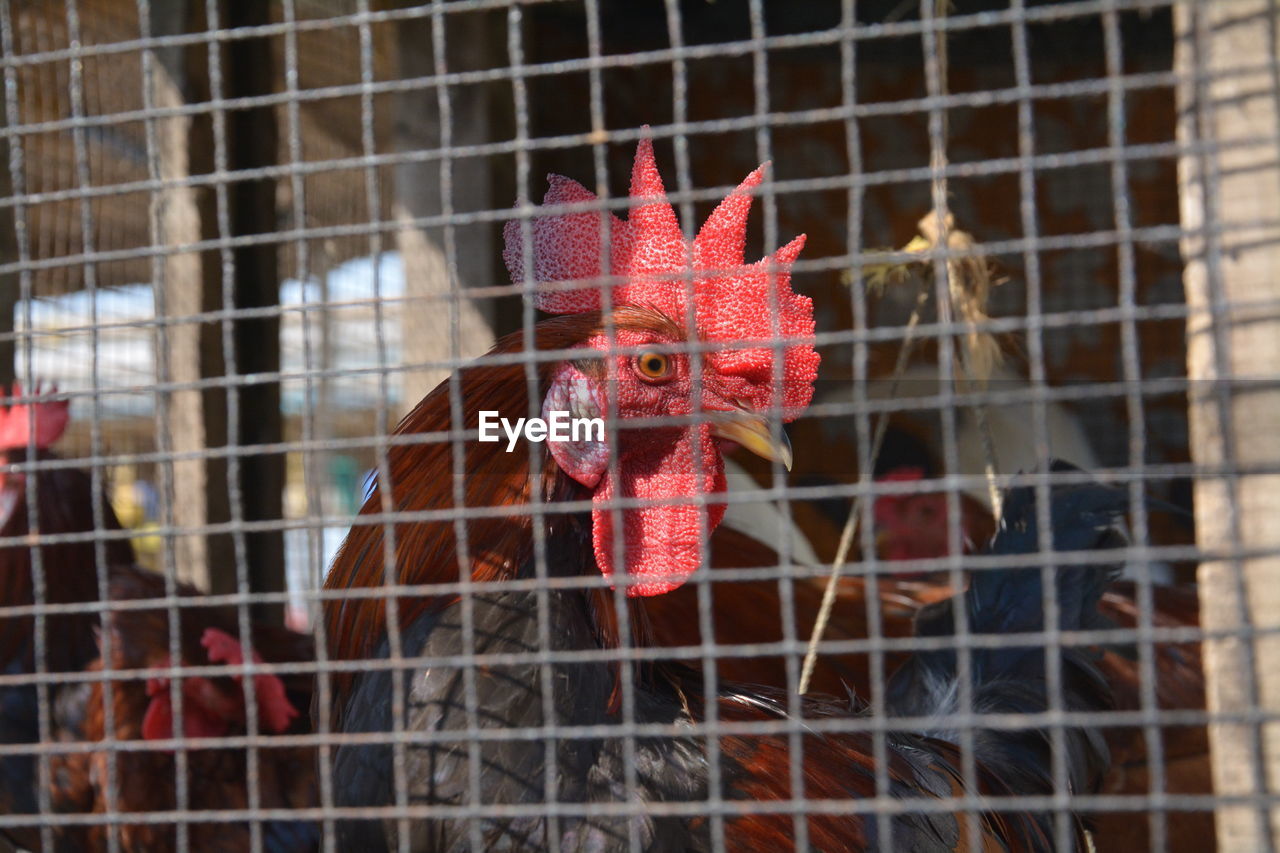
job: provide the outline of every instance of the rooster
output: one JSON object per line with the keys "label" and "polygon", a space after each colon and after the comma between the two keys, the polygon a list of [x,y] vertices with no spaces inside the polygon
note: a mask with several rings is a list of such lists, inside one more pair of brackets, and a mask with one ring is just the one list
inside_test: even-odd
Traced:
{"label": "rooster", "polygon": [[[1128,510],[1128,491],[1090,483],[1056,487],[1051,519],[1055,550],[1082,550],[1126,545],[1122,527],[1102,521],[1120,519]],[[1152,646],[1156,707],[1167,710],[1204,709],[1205,695],[1198,643],[1159,643]],[[1173,726],[1160,729],[1167,793],[1208,795],[1212,793],[1207,736],[1204,726]],[[1099,730],[1111,754],[1111,765],[1098,790],[1108,794],[1140,796],[1150,793],[1150,757],[1145,733],[1140,728],[1111,726]],[[1142,676],[1135,648],[1110,648],[1102,653],[1096,665],[1114,696],[1118,711],[1142,711]],[[1093,814],[1095,849],[1118,852],[1151,847],[1150,824],[1126,812]],[[1172,812],[1167,817],[1167,850],[1174,851],[1214,850],[1215,838],[1212,812]],[[1193,589],[1161,586],[1153,587],[1152,625],[1163,628],[1198,627],[1198,603]],[[1139,623],[1138,592],[1132,583],[1114,583],[1101,599],[1098,622],[1084,627],[1137,629]],[[1009,543],[1016,536],[1023,540],[1015,547],[1034,550],[1038,531],[1034,515],[1026,511],[1032,489],[1012,490],[993,550],[1003,537]],[[926,604],[916,617],[917,632],[932,635],[951,633],[951,623],[945,606]],[[1009,598],[989,572],[977,572],[971,581],[971,592],[988,601]],[[919,703],[904,692],[901,669],[889,689],[902,713],[917,711]],[[1147,498],[1150,509],[1179,512],[1178,508]],[[947,672],[935,672],[922,683],[944,683]],[[1055,462],[1053,471],[1079,471],[1066,463]],[[920,667],[927,656],[916,656],[907,668]],[[1010,526],[1010,516],[1020,521]]]}
{"label": "rooster", "polygon": [[[977,553],[992,535],[995,523],[990,491],[980,479],[990,461],[999,476],[1037,468],[1043,458],[1034,435],[1035,409],[1028,403],[984,406],[985,422],[994,456],[989,461],[979,420],[969,406],[956,408],[956,470],[947,472],[974,478],[956,494],[960,517],[960,540],[965,553]],[[899,494],[882,494],[873,503],[878,557],[884,560],[897,561],[934,558],[948,552],[948,495],[941,490],[928,490]],[[927,412],[898,414],[876,464],[876,481],[906,483],[935,479],[941,469],[940,425]],[[1098,461],[1080,419],[1061,403],[1047,401],[1044,405],[1047,455],[1087,470],[1098,468]],[[897,383],[872,383],[868,389],[872,397],[883,395],[890,384],[897,398],[926,397],[940,394],[941,382],[937,365],[923,364],[908,368]],[[997,366],[988,382],[988,388],[1002,392],[1031,390],[1024,379],[1006,366]]]}
{"label": "rooster", "polygon": [[[104,492],[95,495],[90,474],[72,467],[42,467],[33,472],[0,469],[0,539],[7,543],[0,546],[0,603],[7,607],[34,604],[33,553],[28,543],[9,544],[35,533],[48,536],[93,532],[96,502],[106,531],[122,530]],[[49,448],[62,436],[69,422],[69,400],[48,400],[27,404],[21,386],[13,387],[13,403],[0,411],[0,464],[9,465],[58,461],[59,457]],[[60,604],[96,601],[100,592],[93,540],[39,545],[46,602]],[[84,614],[60,614],[46,617],[47,668],[51,671],[76,671],[95,656],[94,617]],[[7,664],[18,660],[24,671],[33,671],[32,617],[0,617],[0,659]],[[110,538],[104,544],[106,565],[133,563],[133,551],[126,538]],[[38,525],[32,525],[28,497],[29,478],[33,478]],[[48,395],[39,387],[28,399]],[[34,460],[27,459],[31,445],[35,450]]]}
{"label": "rooster", "polygon": [[[1048,849],[1044,816],[904,810],[880,823],[849,807],[793,818],[791,797],[859,802],[877,795],[874,740],[869,731],[801,735],[803,792],[793,789],[786,734],[723,732],[711,743],[696,727],[712,718],[734,725],[776,725],[790,716],[784,693],[764,687],[708,683],[703,673],[674,662],[621,663],[619,648],[650,645],[650,614],[662,611],[663,598],[701,570],[705,539],[722,518],[723,450],[735,444],[785,464],[790,453],[769,427],[769,415],[791,421],[810,401],[817,367],[811,302],[791,292],[787,268],[804,244],[800,237],[757,265],[743,266],[745,224],[758,169],[716,208],[690,245],[665,198],[649,141],[640,142],[632,175],[630,218],[609,220],[608,269],[601,270],[601,215],[562,206],[594,202],[590,191],[555,175],[544,202],[560,208],[506,229],[506,262],[515,279],[557,283],[535,295],[538,307],[556,316],[537,325],[532,341],[515,334],[498,343],[490,357],[430,393],[400,424],[388,455],[389,476],[367,501],[326,578],[326,634],[332,659],[371,661],[339,677],[321,719],[354,739],[337,747],[333,769],[335,801],[369,816],[339,823],[343,849],[709,850],[722,829],[727,850],[793,849],[798,826],[816,849],[955,849],[976,834],[983,849]],[[977,790],[966,790],[955,743],[904,732],[887,738],[886,795],[911,802],[982,793],[1028,793],[997,750],[978,756]],[[527,416],[535,389],[543,411],[567,410],[577,417],[617,413],[618,429],[609,439],[504,447],[470,440],[457,461],[447,440],[455,423],[474,435],[483,410],[512,419]],[[810,698],[799,709],[811,728],[861,716],[848,700]],[[569,354],[537,362],[535,383],[528,383],[518,354],[536,350]],[[708,798],[724,798],[734,807],[720,820],[700,816]],[[647,730],[633,739],[607,733],[628,718]],[[606,271],[617,281],[606,301],[590,283]],[[627,607],[616,610],[614,593],[593,578],[626,588]],[[545,501],[537,532],[529,504]],[[476,588],[458,591],[459,567]],[[377,594],[383,583],[418,587]],[[542,577],[548,581],[529,587],[509,583]],[[384,521],[383,510],[416,514]],[[449,516],[468,507],[465,527]],[[1105,705],[1104,688],[1087,707]],[[703,353],[691,364],[690,342]]]}
{"label": "rooster", "polygon": [[[948,498],[945,491],[901,494],[883,494],[875,500],[873,507],[877,552],[880,559],[893,562],[935,558],[949,551],[949,515]],[[991,535],[994,525],[990,508],[969,493],[962,492],[958,495],[960,536],[964,553],[976,553]],[[925,478],[925,470],[905,465],[877,478],[877,482],[902,483],[918,482]],[[921,573],[899,571],[899,576],[920,577]]]}
{"label": "rooster", "polygon": [[[30,545],[28,538],[35,533],[43,537],[95,532],[95,503],[107,532],[122,529],[104,493],[95,491],[91,477],[83,470],[67,467],[41,467],[35,470],[0,470],[0,607],[30,606],[35,603],[33,554],[38,550],[44,585],[43,602],[58,604],[97,601],[99,572],[93,540]],[[15,385],[9,407],[0,409],[0,462],[7,466],[58,461],[51,447],[64,433],[69,419],[68,400],[51,400],[39,387],[31,396]],[[52,672],[78,672],[96,656],[95,614],[86,612],[44,616],[42,633],[45,670]],[[37,743],[40,739],[37,688],[31,683],[0,688],[0,742],[8,745]],[[0,811],[11,815],[36,813],[37,763],[34,755],[13,753],[0,757]],[[0,665],[7,676],[36,672],[35,620],[30,615],[0,617]],[[127,539],[113,538],[104,543],[106,563],[131,563],[134,555]],[[37,827],[12,826],[3,832],[14,843],[31,850],[40,848]],[[32,486],[36,503],[33,514],[27,500]],[[63,688],[49,688],[49,698],[54,702]]]}
{"label": "rooster", "polygon": [[[114,750],[114,777],[110,776],[111,750],[68,752],[52,759],[54,783],[52,803],[62,813],[163,812],[177,808],[175,755],[171,747],[164,743],[152,751]],[[180,637],[181,666],[241,665],[247,660],[262,662],[262,657],[239,640],[237,614],[233,608],[200,606],[196,590],[181,584]],[[246,734],[249,711],[241,675],[186,676],[180,681],[182,737],[207,739]],[[154,609],[112,609],[104,619],[110,638],[110,667],[98,659],[87,667],[92,672],[168,668],[171,664],[169,610],[160,604]],[[248,751],[243,747],[223,748],[206,744],[186,750],[188,809],[200,811],[250,808]],[[171,741],[174,737],[173,691],[167,676],[112,680],[110,692],[114,742]],[[308,746],[255,746],[259,809],[294,809],[316,806],[315,751]],[[299,709],[310,706],[312,688],[311,675],[253,675],[259,735],[306,734],[311,728]],[[173,823],[142,822],[59,827],[59,845],[67,850],[106,851],[112,832],[124,851],[165,851],[178,849],[178,833]],[[108,738],[103,682],[80,684],[78,694],[57,705],[57,725],[64,738],[97,743]],[[254,647],[267,653],[274,664],[314,661],[311,638],[280,627],[253,625]],[[318,848],[319,828],[308,820],[267,820],[261,826],[263,849],[275,853],[300,853]],[[114,566],[110,587],[111,602],[133,602],[166,597],[164,578],[141,568]],[[190,848],[198,850],[249,850],[250,826],[238,822],[189,822]]]}
{"label": "rooster", "polygon": [[[33,551],[39,549],[48,603],[97,602],[101,571],[105,571],[112,600],[163,598],[166,594],[163,579],[133,566],[133,552],[127,539],[113,537],[104,542],[105,564],[100,571],[93,541],[29,544],[26,537],[94,532],[95,501],[106,531],[122,529],[104,493],[95,494],[90,475],[80,469],[59,466],[0,473],[0,594],[6,607],[33,604]],[[70,419],[66,400],[47,400],[0,409],[0,448],[8,465],[25,463],[32,442],[39,462],[58,460],[49,447],[62,436]],[[245,702],[234,677],[188,678],[182,682],[184,736],[213,737],[245,731]],[[163,811],[174,808],[172,753],[123,751],[116,754],[116,810]],[[208,749],[187,752],[192,808],[245,808],[248,802],[244,750]],[[168,666],[168,610],[122,610],[108,615],[113,669]],[[116,682],[112,694],[116,740],[170,739],[171,694],[164,680]],[[50,757],[52,805],[60,811],[101,812],[108,806],[105,753],[68,752]],[[45,616],[44,642],[47,670],[65,673],[100,670],[98,635],[101,623],[97,611]],[[49,736],[58,741],[98,741],[104,737],[100,682],[62,682],[49,689]],[[182,608],[184,663],[194,665],[243,662],[234,610]],[[314,806],[314,757],[304,748],[260,748],[260,784],[263,805]],[[310,676],[256,676],[260,733],[308,731],[307,721],[296,712],[310,703]],[[13,753],[0,757],[0,812],[36,815],[40,780],[34,755]],[[0,740],[9,745],[40,742],[37,687],[24,684],[0,688]],[[35,622],[30,617],[0,618],[0,649],[8,676],[35,672]],[[257,627],[258,646],[274,662],[314,660],[309,639],[298,634]],[[317,830],[305,822],[274,821],[262,825],[267,850],[308,851],[316,846]],[[118,826],[123,849],[149,850],[173,847],[173,825],[151,823]],[[56,849],[105,850],[107,829],[61,826],[54,831]],[[248,848],[248,832],[242,824],[192,824],[192,840],[212,836],[236,849]],[[7,827],[5,837],[23,849],[41,850],[39,825]],[[28,486],[35,485],[37,528],[27,507]],[[131,784],[138,778],[164,778],[172,781],[156,785]],[[194,590],[183,587],[179,594],[193,596]]]}
{"label": "rooster", "polygon": [[[915,619],[916,637],[950,637],[956,634],[956,607],[964,606],[968,631],[975,636],[992,635],[1009,636],[1043,630],[1041,569],[1035,568],[974,571],[964,596],[947,598],[921,608]],[[1033,713],[1048,710],[1048,693],[1041,645],[1003,645],[975,650],[970,657],[975,687],[972,699],[973,710],[983,713]],[[1128,510],[1128,493],[1098,484],[1054,486],[1050,501],[1051,548],[1057,553],[1122,547],[1126,543],[1116,528]],[[959,714],[955,650],[917,651],[895,671],[888,685],[888,704],[893,714],[910,717]],[[1101,571],[1089,563],[1065,566],[1055,572],[1060,631],[1095,630],[1111,627],[1097,609],[1107,584],[1118,574],[1118,566]],[[1000,525],[985,554],[995,556],[1034,554],[1041,550],[1034,487],[1025,486],[1007,491]],[[1065,707],[1088,707],[1090,696],[1110,691],[1100,671],[1075,648],[1064,652],[1062,687]],[[1108,754],[1099,732],[1084,727],[1067,730],[1068,767],[1087,770],[1088,778],[1069,778],[1072,791],[1095,789],[1106,768],[1087,759]],[[1041,732],[1002,733],[978,731],[979,739],[999,741],[1001,749],[1020,749],[1034,758],[1013,763],[1023,770],[1042,774],[1041,783],[1048,786],[1051,763],[1048,745]],[[1002,671],[1004,678],[992,679],[989,671]]]}

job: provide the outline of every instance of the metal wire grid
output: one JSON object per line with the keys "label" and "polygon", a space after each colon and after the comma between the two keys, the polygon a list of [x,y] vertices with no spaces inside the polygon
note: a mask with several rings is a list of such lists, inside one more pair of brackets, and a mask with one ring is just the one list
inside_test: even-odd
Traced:
{"label": "metal wire grid", "polygon": [[[673,121],[651,132],[675,142],[675,180],[669,194],[690,229],[694,203],[720,199],[724,188],[696,190],[688,149],[689,138],[711,132],[752,131],[758,160],[771,160],[773,128],[839,120],[846,125],[850,174],[844,177],[767,182],[762,191],[766,245],[777,245],[779,195],[836,189],[848,192],[848,251],[795,264],[797,273],[853,269],[855,279],[869,257],[864,242],[864,190],[878,184],[1016,174],[1019,181],[1023,237],[984,246],[992,254],[1021,255],[1025,267],[1027,315],[992,319],[989,332],[1025,332],[1033,388],[1024,392],[954,393],[948,380],[936,398],[872,401],[867,393],[869,346],[903,339],[903,328],[873,327],[865,293],[855,287],[852,329],[820,331],[820,348],[852,347],[854,356],[853,402],[814,405],[812,417],[853,416],[865,472],[876,417],[902,410],[940,409],[944,413],[942,443],[947,471],[957,471],[956,412],[966,404],[1025,402],[1036,412],[1033,430],[1047,444],[1046,405],[1063,400],[1085,402],[1121,396],[1128,414],[1128,465],[1106,472],[1136,498],[1149,480],[1197,474],[1233,476],[1237,471],[1199,472],[1189,464],[1148,465],[1144,398],[1187,389],[1186,379],[1144,380],[1136,340],[1139,320],[1180,319],[1188,313],[1183,305],[1139,305],[1136,300],[1135,244],[1174,241],[1182,235],[1176,226],[1134,227],[1126,191],[1130,164],[1186,152],[1178,142],[1135,146],[1126,143],[1125,98],[1136,89],[1169,87],[1178,81],[1174,73],[1126,75],[1118,17],[1122,12],[1166,8],[1170,3],[1070,3],[1028,8],[1016,0],[1007,11],[935,18],[927,2],[918,21],[870,25],[856,22],[853,0],[843,1],[840,26],[788,36],[767,36],[761,0],[747,3],[751,39],[736,43],[685,45],[682,40],[682,9],[674,0],[666,1],[671,48],[634,54],[607,55],[603,49],[597,0],[585,0],[588,55],[584,60],[530,66],[525,63],[522,19],[531,3],[441,2],[400,10],[372,11],[365,0],[352,15],[301,19],[293,2],[283,2],[283,22],[240,30],[218,29],[218,3],[208,4],[208,32],[153,38],[146,30],[149,3],[137,3],[141,24],[138,40],[22,55],[15,53],[8,5],[0,9],[13,196],[0,205],[14,208],[19,248],[18,261],[0,267],[18,275],[26,311],[31,312],[33,273],[45,267],[82,266],[87,288],[93,290],[95,264],[126,257],[150,257],[157,282],[164,275],[163,257],[185,251],[218,251],[222,268],[223,308],[184,316],[126,322],[123,326],[153,329],[162,342],[167,328],[198,322],[220,323],[229,364],[226,377],[184,383],[171,381],[162,344],[154,393],[159,401],[177,391],[224,387],[233,413],[241,386],[262,381],[303,381],[310,397],[318,380],[346,371],[238,375],[230,342],[232,325],[242,319],[282,314],[287,309],[234,308],[235,247],[270,242],[296,254],[297,269],[307,271],[309,241],[332,236],[366,236],[375,260],[386,251],[385,238],[403,222],[307,227],[304,177],[325,170],[361,168],[370,210],[382,210],[378,169],[404,162],[439,162],[445,209],[439,215],[412,219],[414,228],[442,227],[449,265],[456,266],[453,228],[507,219],[509,209],[456,214],[449,206],[452,164],[460,157],[514,154],[522,204],[534,197],[531,154],[543,150],[591,145],[596,186],[608,186],[606,144],[634,141],[639,132],[608,129],[602,73],[607,68],[669,63],[673,74]],[[52,815],[46,785],[41,786],[43,844],[51,845],[53,828],[87,821],[177,823],[184,847],[186,827],[192,822],[251,822],[253,850],[262,849],[261,822],[295,815],[261,808],[257,748],[282,743],[314,744],[320,753],[319,801],[316,807],[295,814],[324,821],[326,849],[335,849],[334,820],[365,815],[336,808],[330,773],[332,749],[357,739],[330,729],[327,710],[331,674],[389,668],[395,677],[396,804],[383,814],[401,823],[401,847],[407,849],[408,821],[427,817],[470,820],[473,847],[481,849],[481,817],[580,814],[586,806],[552,802],[536,806],[482,805],[475,770],[479,742],[492,740],[543,740],[547,757],[545,785],[554,792],[556,742],[573,737],[620,737],[632,748],[640,736],[672,733],[666,728],[636,722],[634,699],[624,678],[623,719],[606,731],[550,725],[534,730],[494,730],[478,724],[474,668],[516,658],[468,655],[445,660],[407,658],[399,647],[394,596],[387,599],[390,654],[386,661],[325,660],[323,636],[316,666],[246,663],[241,667],[170,667],[140,673],[172,676],[316,671],[318,702],[317,734],[284,738],[260,736],[252,714],[246,736],[225,739],[225,745],[245,748],[250,760],[248,808],[214,813],[191,810],[183,764],[193,744],[184,738],[152,743],[50,744],[48,692],[41,691],[41,745],[4,752],[36,753],[45,774],[50,753],[104,748],[108,754],[170,746],[176,752],[177,810],[168,813],[125,815],[110,806],[104,815]],[[209,51],[210,102],[124,115],[86,116],[77,106],[68,120],[23,126],[14,96],[16,69],[31,63],[70,60],[72,104],[80,103],[78,62],[88,56],[140,51],[146,68],[157,50],[277,34],[285,40],[284,88],[278,94],[248,99],[223,99],[218,50]],[[868,653],[873,667],[872,714],[854,719],[803,721],[795,688],[805,643],[791,616],[784,617],[782,641],[727,649],[713,642],[682,650],[624,648],[618,652],[554,652],[545,590],[603,585],[603,578],[565,579],[549,577],[544,542],[535,534],[537,577],[505,584],[542,594],[539,616],[544,644],[532,661],[543,665],[545,719],[554,719],[549,664],[619,657],[625,666],[657,658],[679,658],[702,664],[714,689],[714,660],[725,655],[786,654],[791,719],[753,725],[710,719],[693,727],[694,734],[705,734],[710,745],[723,733],[787,734],[790,744],[792,790],[802,790],[801,736],[806,731],[873,731],[880,790],[888,790],[885,732],[934,721],[885,719],[883,690],[885,653],[957,643],[962,674],[971,650],[993,644],[993,639],[967,634],[963,622],[954,641],[896,640],[883,636],[875,607],[868,608],[872,634],[865,640],[825,642],[824,653]],[[1154,642],[1200,641],[1199,629],[1164,629],[1151,625],[1151,578],[1147,569],[1156,560],[1192,560],[1204,556],[1195,546],[1153,546],[1140,500],[1133,518],[1133,546],[1125,553],[1137,567],[1142,615],[1137,630],[1121,634],[1138,647],[1142,664],[1142,711],[1128,713],[1066,713],[1060,691],[1049,692],[1053,706],[1042,717],[1003,719],[968,712],[951,721],[963,734],[966,780],[974,781],[972,733],[983,728],[1047,725],[1060,740],[1065,725],[1139,724],[1146,734],[1152,778],[1150,794],[1139,798],[1071,794],[1060,762],[1055,768],[1056,795],[1008,804],[1021,809],[1049,809],[1058,815],[1058,845],[1067,850],[1070,811],[1149,811],[1153,850],[1167,842],[1164,812],[1171,810],[1212,810],[1214,798],[1166,794],[1160,727],[1210,720],[1204,711],[1164,711],[1156,708],[1152,648]],[[171,186],[213,186],[219,237],[185,245],[157,245],[129,254],[94,251],[89,199],[135,191],[158,192]],[[709,801],[696,803],[590,805],[593,814],[708,814],[715,849],[723,849],[723,819],[748,810],[793,813],[797,846],[806,845],[806,815],[847,811],[874,815],[888,839],[888,817],[900,811],[971,811],[992,805],[992,797],[930,802],[883,799],[849,803],[804,798],[769,803],[741,803],[720,797],[715,778],[719,764],[712,757]],[[1112,175],[1114,228],[1069,237],[1039,234],[1035,180],[1038,173],[1086,164],[1108,164]],[[1031,24],[1082,17],[1100,17],[1106,41],[1107,78],[1062,84],[1033,84],[1026,30]],[[1041,253],[1056,249],[1115,249],[1119,257],[1119,304],[1114,307],[1056,313],[1042,311]],[[1112,384],[1048,389],[1042,336],[1047,329],[1117,323],[1123,334],[1122,377]],[[948,95],[937,63],[939,38],[971,28],[1009,27],[1018,84],[1013,89]],[[769,52],[794,46],[839,45],[844,104],[838,109],[777,111],[769,101]],[[859,105],[854,84],[859,46],[872,39],[919,36],[927,59],[925,99]],[[940,486],[951,496],[947,505],[951,554],[921,567],[949,571],[958,587],[962,572],[991,562],[962,557],[959,489],[980,483],[956,474],[922,484],[873,484],[868,479],[850,486],[781,486],[729,497],[729,502],[909,494]],[[436,733],[403,730],[402,678],[406,665],[459,667],[466,674],[468,729]],[[1017,158],[948,165],[935,157],[946,152],[945,115],[950,109],[991,103],[1015,103],[1020,131]],[[695,59],[750,55],[755,99],[754,115],[714,122],[689,120],[686,104],[687,63]],[[1110,129],[1108,148],[1067,154],[1037,154],[1032,105],[1040,98],[1105,95]],[[240,496],[232,494],[232,520],[195,529],[162,522],[157,532],[170,542],[175,534],[231,532],[236,542],[237,593],[209,599],[238,606],[242,635],[249,635],[249,603],[285,601],[284,594],[250,592],[244,557],[244,534],[263,529],[309,530],[311,554],[318,560],[320,530],[350,520],[324,513],[318,494],[309,493],[306,519],[252,524],[237,516]],[[404,752],[418,745],[465,739],[472,761],[472,803],[456,806],[411,804],[404,775]],[[935,159],[930,167],[866,173],[862,168],[858,120],[884,114],[926,112]],[[379,94],[434,87],[444,130],[439,149],[393,153],[381,149],[373,134],[374,99]],[[509,82],[515,105],[515,138],[476,147],[450,144],[451,88],[474,82]],[[361,99],[362,151],[356,158],[302,162],[298,108],[310,99],[355,95]],[[233,174],[226,168],[226,111],[251,106],[285,107],[289,163]],[[148,181],[115,186],[93,186],[83,152],[86,129],[142,119],[148,125]],[[373,76],[371,27],[414,17],[430,17],[437,66],[432,77],[410,81],[378,81]],[[591,132],[533,137],[526,80],[583,70],[590,76]],[[361,47],[360,85],[303,91],[297,85],[297,34],[309,30],[355,28]],[[481,72],[451,72],[444,66],[445,18],[464,11],[505,11],[509,65]],[[274,235],[232,236],[226,202],[227,182],[255,177],[289,180],[296,224]],[[215,172],[179,180],[163,180],[154,139],[154,121],[178,115],[210,115],[215,126]],[[25,194],[22,140],[29,132],[69,131],[77,141],[77,188],[59,193]],[[56,199],[80,200],[86,244],[80,254],[37,260],[31,257],[24,215],[29,206]],[[114,390],[98,384],[87,392],[63,394],[92,401],[90,455],[62,462],[9,465],[8,471],[36,473],[62,466],[92,470],[100,490],[105,468],[123,463],[174,461],[160,427],[155,453],[110,453],[104,441],[100,401]],[[791,566],[786,540],[773,569],[717,570],[716,580],[777,578],[783,614],[793,614],[792,585],[826,570]],[[459,528],[496,510],[475,508],[397,514],[388,502],[371,520],[387,523],[387,563],[394,565],[394,522],[447,520]],[[267,451],[315,453],[367,445],[367,440],[318,438],[314,420],[304,417],[302,439],[267,447]],[[104,611],[103,604],[47,605],[39,581],[44,576],[37,549],[34,576],[37,579],[36,606],[5,609],[6,616],[34,615],[39,629],[48,614]],[[38,646],[36,675],[3,676],[2,684],[111,680],[116,674],[49,674]],[[390,445],[411,440],[385,437],[393,419],[385,401],[377,406],[374,446],[381,482],[388,482],[386,451]],[[394,588],[394,593],[461,595],[465,637],[472,631],[470,583]],[[1063,634],[1050,616],[1041,640],[1053,652],[1067,644],[1115,640],[1118,634]],[[95,533],[41,537],[41,542],[95,541],[98,551],[100,593],[106,598],[105,542],[100,510]],[[916,326],[915,336],[943,341],[965,334],[965,323],[942,318]],[[232,473],[242,456],[265,448],[242,448],[233,432],[227,446],[196,453],[197,458],[225,458]],[[705,577],[699,583],[699,622],[703,637],[713,637],[713,592]],[[448,433],[412,437],[411,441],[453,441],[455,474],[464,475],[460,441],[468,437],[458,421]],[[363,372],[379,384],[379,401],[388,400],[390,379],[400,369],[380,356],[378,366]],[[381,298],[376,272],[370,304],[378,329],[401,300]],[[528,284],[477,287],[462,299],[521,294]],[[935,250],[936,298],[945,303],[948,252]],[[864,554],[875,554],[869,501],[862,501],[861,543]],[[526,364],[530,380],[537,360],[558,360],[565,354],[523,352],[504,360]],[[1049,556],[1050,542],[1040,542],[1046,579],[1054,565],[1090,557]],[[866,576],[874,599],[878,570],[873,558],[848,569]],[[443,367],[467,363],[455,334]],[[949,347],[939,347],[940,373],[949,380],[954,370]],[[18,346],[31,348],[38,335],[29,316]],[[75,0],[67,0],[68,32],[80,26]],[[527,299],[521,323],[527,335],[537,316]],[[300,309],[306,331],[309,317],[328,306],[306,303]],[[1053,583],[1046,583],[1046,614],[1057,613]],[[605,200],[595,208],[624,212],[627,200]],[[177,626],[180,602],[175,596],[164,601]],[[626,790],[635,791],[634,765],[628,762]],[[96,337],[104,327],[93,319],[83,330]],[[1046,495],[1049,478],[1027,477]],[[36,478],[28,479],[28,503],[34,507]],[[0,818],[0,825],[22,824],[22,816]],[[547,511],[536,502],[528,510],[538,519]],[[169,654],[181,659],[175,631]],[[455,413],[461,388],[451,385]],[[181,708],[180,689],[175,682],[172,699]],[[455,504],[464,502],[455,476]],[[1239,541],[1229,557],[1245,556]],[[945,191],[933,199],[944,212]],[[367,593],[383,598],[393,586]],[[1243,621],[1240,637],[1255,636]],[[304,347],[310,351],[310,332],[304,331]]]}

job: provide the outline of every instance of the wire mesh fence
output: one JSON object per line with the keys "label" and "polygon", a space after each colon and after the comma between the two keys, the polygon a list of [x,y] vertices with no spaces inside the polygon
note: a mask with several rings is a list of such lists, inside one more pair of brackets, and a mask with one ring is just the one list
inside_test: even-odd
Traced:
{"label": "wire mesh fence", "polygon": [[0,0],[0,61],[5,81],[0,250],[0,453],[0,843],[27,850],[1273,850],[1276,845],[1276,535],[1280,206],[1280,14],[1265,0],[1036,2],[475,0],[445,2]]}

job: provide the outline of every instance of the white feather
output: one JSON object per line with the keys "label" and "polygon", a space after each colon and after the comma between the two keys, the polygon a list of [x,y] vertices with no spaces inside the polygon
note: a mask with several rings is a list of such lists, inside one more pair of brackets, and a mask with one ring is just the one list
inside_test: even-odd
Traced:
{"label": "white feather", "polygon": [[[819,561],[815,551],[803,533],[788,516],[777,501],[760,499],[743,502],[729,502],[722,525],[769,545],[781,555],[783,551],[783,542],[789,540],[792,563],[798,565],[818,565]],[[730,458],[726,457],[724,461],[728,492],[742,492],[763,489],[752,476]]]}
{"label": "white feather", "polygon": [[[1062,459],[1088,471],[1098,467],[1098,459],[1080,422],[1061,404],[1050,402],[1045,405],[1047,433],[1047,455],[1037,452],[1034,407],[1030,402],[1005,405],[987,405],[986,415],[996,456],[995,465],[997,476],[1036,470],[1043,460]],[[984,474],[987,460],[977,418],[971,407],[960,407],[956,413],[958,470],[950,473],[979,477]],[[905,371],[895,397],[933,397],[941,393],[937,366],[925,364],[912,367]],[[1020,391],[1031,386],[1006,367],[996,367],[988,386],[991,391]],[[963,490],[991,510],[989,491],[982,484],[976,483]],[[869,396],[876,399],[886,397],[891,383],[878,382],[871,385]],[[931,448],[940,461],[943,456],[940,439]]]}

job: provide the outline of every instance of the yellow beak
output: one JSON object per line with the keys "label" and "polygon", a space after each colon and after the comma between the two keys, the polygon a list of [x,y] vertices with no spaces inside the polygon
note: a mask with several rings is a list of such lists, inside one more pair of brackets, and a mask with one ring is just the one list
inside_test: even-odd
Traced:
{"label": "yellow beak", "polygon": [[764,417],[748,412],[715,412],[716,417],[713,423],[713,432],[716,436],[736,443],[753,453],[765,459],[782,463],[789,472],[792,468],[793,456],[791,445],[785,431],[780,430],[776,442],[772,436],[769,423]]}

